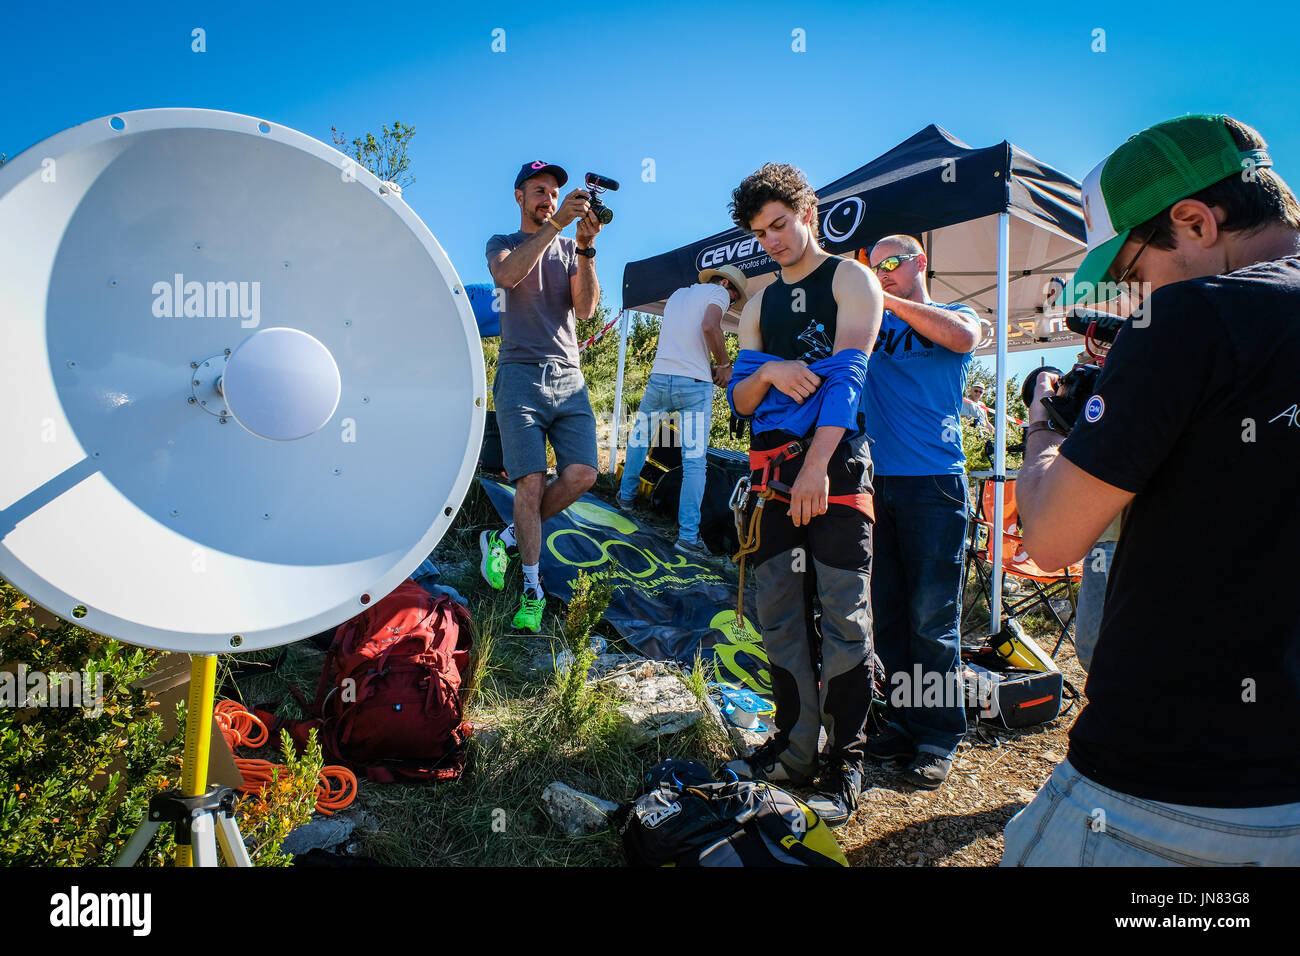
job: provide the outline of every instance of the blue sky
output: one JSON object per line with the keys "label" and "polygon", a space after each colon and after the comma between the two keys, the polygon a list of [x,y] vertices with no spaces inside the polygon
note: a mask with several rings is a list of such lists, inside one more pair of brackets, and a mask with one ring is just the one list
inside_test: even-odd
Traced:
{"label": "blue sky", "polygon": [[[5,0],[0,55],[6,75],[0,99],[0,151],[11,156],[66,127],[118,111],[163,106],[210,107],[255,115],[329,141],[331,125],[353,137],[399,120],[418,129],[409,154],[417,181],[403,196],[433,231],[466,283],[487,280],[483,248],[488,235],[518,228],[511,183],[520,163],[537,157],[562,164],[576,177],[591,169],[623,181],[623,190],[606,197],[618,216],[599,241],[598,273],[607,304],[618,305],[623,265],[728,227],[729,189],[765,160],[794,162],[819,186],[873,158],[933,121],[975,147],[1008,140],[1079,179],[1115,145],[1144,126],[1187,112],[1228,112],[1262,130],[1281,176],[1300,186],[1300,139],[1292,49],[1300,15],[1292,5],[1231,8],[1195,0],[1179,3],[1000,4],[982,8],[952,3],[595,4],[584,18],[577,5],[254,3],[24,3]],[[1033,353],[1012,358],[1013,378],[1038,361]],[[191,51],[191,30],[206,30],[206,53]],[[794,29],[804,30],[807,52],[791,51]],[[645,158],[655,160],[656,181],[641,181]],[[495,29],[505,30],[505,53],[491,51]]]}

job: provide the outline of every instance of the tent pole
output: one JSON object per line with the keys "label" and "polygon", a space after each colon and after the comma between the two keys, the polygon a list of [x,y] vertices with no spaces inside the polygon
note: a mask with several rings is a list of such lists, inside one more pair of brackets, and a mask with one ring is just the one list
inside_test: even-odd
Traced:
{"label": "tent pole", "polygon": [[990,632],[996,634],[1001,628],[1002,610],[1003,550],[1006,430],[1007,414],[1007,331],[1009,304],[1008,264],[1009,260],[1009,213],[1001,212],[998,218],[996,361],[995,457],[993,465],[995,487],[993,524],[997,531],[991,535],[990,548],[993,568],[990,604]]}
{"label": "tent pole", "polygon": [[608,471],[611,475],[617,473],[617,458],[620,442],[620,433],[622,401],[630,313],[624,308],[620,314],[619,331],[619,347],[613,413]]}

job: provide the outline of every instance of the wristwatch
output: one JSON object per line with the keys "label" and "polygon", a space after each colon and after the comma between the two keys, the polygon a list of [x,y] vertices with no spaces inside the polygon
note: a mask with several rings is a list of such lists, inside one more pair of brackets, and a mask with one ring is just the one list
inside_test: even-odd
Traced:
{"label": "wristwatch", "polygon": [[593,247],[588,247],[586,248],[576,248],[575,250],[577,254],[588,258],[594,258],[596,254],[596,249]]}
{"label": "wristwatch", "polygon": [[1047,431],[1056,434],[1061,434],[1054,426],[1050,420],[1048,421],[1041,421],[1029,424],[1023,433],[1023,438],[1026,440],[1033,434],[1040,431]]}

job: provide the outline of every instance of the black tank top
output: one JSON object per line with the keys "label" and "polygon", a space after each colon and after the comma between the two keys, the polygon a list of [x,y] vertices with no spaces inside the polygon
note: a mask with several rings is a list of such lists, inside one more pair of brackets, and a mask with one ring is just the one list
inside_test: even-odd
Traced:
{"label": "black tank top", "polygon": [[836,256],[831,256],[798,283],[787,283],[779,278],[763,291],[760,313],[760,332],[763,343],[763,351],[786,360],[801,360],[809,364],[833,354],[838,310],[832,288],[836,268],[843,260]]}

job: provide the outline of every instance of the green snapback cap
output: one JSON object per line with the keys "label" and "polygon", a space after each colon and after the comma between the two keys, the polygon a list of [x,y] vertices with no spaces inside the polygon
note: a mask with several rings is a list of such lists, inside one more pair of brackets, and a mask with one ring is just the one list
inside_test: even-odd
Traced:
{"label": "green snapback cap", "polygon": [[1086,232],[1087,254],[1063,294],[1060,302],[1067,307],[1083,301],[1099,302],[1114,297],[1101,295],[1098,288],[1133,227],[1147,221],[1176,202],[1243,170],[1273,165],[1265,150],[1239,150],[1222,115],[1189,115],[1159,123],[1129,138],[1088,174],[1082,185],[1082,201]]}

